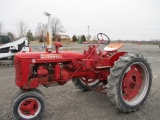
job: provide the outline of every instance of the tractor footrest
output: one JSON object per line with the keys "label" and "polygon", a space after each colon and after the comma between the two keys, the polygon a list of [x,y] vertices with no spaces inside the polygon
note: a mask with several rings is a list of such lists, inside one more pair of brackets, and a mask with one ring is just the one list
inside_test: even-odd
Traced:
{"label": "tractor footrest", "polygon": [[96,66],[97,69],[101,69],[110,68],[112,66]]}
{"label": "tractor footrest", "polygon": [[102,84],[99,85],[92,90],[99,93],[107,94],[106,89],[107,89],[106,85]]}

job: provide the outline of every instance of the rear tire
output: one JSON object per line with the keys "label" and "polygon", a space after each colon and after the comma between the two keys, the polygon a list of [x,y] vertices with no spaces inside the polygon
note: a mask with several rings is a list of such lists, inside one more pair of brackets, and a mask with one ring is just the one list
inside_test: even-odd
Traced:
{"label": "rear tire", "polygon": [[150,65],[147,61],[147,59],[142,56],[144,55],[138,54],[127,54],[127,55],[120,57],[120,59],[119,60],[115,62],[114,66],[110,69],[110,75],[108,76],[107,93],[108,97],[109,95],[110,100],[116,107],[119,111],[125,112],[129,112],[129,113],[137,110],[140,108],[146,99],[149,93],[151,87],[152,79],[152,74],[151,70]]}
{"label": "rear tire", "polygon": [[100,82],[99,80],[94,81],[91,83],[90,83],[87,85],[83,82],[81,78],[73,78],[72,81],[77,88],[81,90],[87,92],[85,91],[90,91],[101,83]]}
{"label": "rear tire", "polygon": [[42,114],[45,110],[46,105],[44,97],[40,91],[36,89],[32,89],[34,90],[30,90],[26,92],[22,91],[22,90],[16,94],[12,100],[12,113],[15,118],[19,120],[29,119],[30,120],[36,120],[40,119]]}

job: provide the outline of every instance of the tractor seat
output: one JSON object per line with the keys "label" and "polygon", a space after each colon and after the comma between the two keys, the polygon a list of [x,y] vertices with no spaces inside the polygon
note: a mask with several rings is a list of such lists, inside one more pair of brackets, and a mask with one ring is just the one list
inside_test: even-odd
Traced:
{"label": "tractor seat", "polygon": [[123,45],[123,43],[110,43],[109,45],[104,48],[104,51],[112,52],[116,51],[122,47]]}

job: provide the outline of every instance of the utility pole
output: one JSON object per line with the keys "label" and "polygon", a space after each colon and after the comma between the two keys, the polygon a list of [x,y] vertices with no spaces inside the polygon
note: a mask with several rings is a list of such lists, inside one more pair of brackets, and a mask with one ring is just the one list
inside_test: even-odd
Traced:
{"label": "utility pole", "polygon": [[88,26],[88,41],[89,39],[89,30],[90,26]]}

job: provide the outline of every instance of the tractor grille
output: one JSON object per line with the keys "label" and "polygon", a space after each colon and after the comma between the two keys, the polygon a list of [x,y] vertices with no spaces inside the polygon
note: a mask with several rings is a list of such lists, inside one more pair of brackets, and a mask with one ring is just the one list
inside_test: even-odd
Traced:
{"label": "tractor grille", "polygon": [[22,79],[22,70],[21,61],[15,61],[15,65],[16,75],[16,81],[21,81]]}

